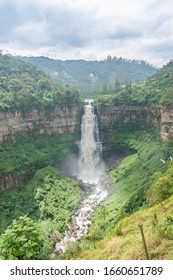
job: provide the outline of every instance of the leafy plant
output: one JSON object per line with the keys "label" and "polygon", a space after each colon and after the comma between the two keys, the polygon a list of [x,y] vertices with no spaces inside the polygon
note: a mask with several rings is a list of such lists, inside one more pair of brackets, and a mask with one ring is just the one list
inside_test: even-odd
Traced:
{"label": "leafy plant", "polygon": [[12,224],[5,232],[1,237],[0,244],[0,248],[1,256],[5,259],[29,260],[40,259],[44,258],[46,253],[47,256],[50,251],[51,244],[46,238],[41,231],[38,226],[39,225],[26,216],[21,216],[18,220],[14,220]]}
{"label": "leafy plant", "polygon": [[64,233],[66,226],[67,221],[69,220],[72,214],[73,210],[79,201],[81,197],[82,193],[78,186],[76,182],[64,176],[61,172],[56,169],[52,167],[48,166],[37,171],[35,175],[32,180],[25,185],[20,187],[1,194],[0,199],[0,208],[1,212],[0,221],[0,233],[2,233],[11,223],[14,219],[18,219],[21,215],[25,214],[39,223],[43,231],[47,234],[51,235],[58,230],[62,234]]}
{"label": "leafy plant", "polygon": [[171,163],[165,174],[161,173],[162,172],[157,172],[155,176],[155,180],[147,192],[146,196],[148,201],[151,206],[160,202],[161,202],[170,196],[173,192],[173,166]]}
{"label": "leafy plant", "polygon": [[163,238],[164,238],[168,239],[173,240],[173,218],[171,217],[166,217],[165,221],[159,226],[159,235]]}

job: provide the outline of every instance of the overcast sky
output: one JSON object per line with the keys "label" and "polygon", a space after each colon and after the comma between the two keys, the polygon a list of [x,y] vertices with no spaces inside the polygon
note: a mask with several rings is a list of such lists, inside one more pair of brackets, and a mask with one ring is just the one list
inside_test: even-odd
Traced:
{"label": "overcast sky", "polygon": [[78,59],[97,60],[106,58],[108,55],[133,59],[143,59],[155,65],[161,66],[173,58],[173,0],[0,0],[0,48],[5,51],[8,50],[12,53],[32,55],[44,55],[48,54],[57,59]]}

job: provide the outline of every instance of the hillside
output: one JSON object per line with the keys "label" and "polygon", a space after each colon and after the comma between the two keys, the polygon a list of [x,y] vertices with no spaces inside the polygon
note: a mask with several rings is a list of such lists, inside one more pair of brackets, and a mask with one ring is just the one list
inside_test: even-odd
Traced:
{"label": "hillside", "polygon": [[154,105],[173,106],[173,98],[172,100],[173,92],[173,61],[171,60],[168,64],[164,66],[156,73],[150,77],[145,80],[135,84],[128,84],[123,86],[117,90],[115,89],[110,91],[109,94],[105,94],[97,97],[97,101],[103,105],[110,104],[118,105],[122,104],[133,105],[149,105],[147,106]]}
{"label": "hillside", "polygon": [[50,78],[41,70],[32,64],[31,63],[27,63],[12,56],[8,55],[4,55],[0,54],[0,108],[5,109],[12,107],[15,108],[30,108],[38,106],[46,106],[58,104],[67,104],[71,105],[74,104],[78,104],[79,100],[79,95],[77,91],[68,87],[64,87],[53,84]]}
{"label": "hillside", "polygon": [[[143,228],[144,232],[150,260],[173,260],[173,247],[172,243],[173,237],[173,222],[172,218],[173,210],[173,196],[171,196],[161,204],[159,204],[149,209],[140,211],[121,220],[116,226],[110,236],[104,238],[96,244],[90,247],[90,249],[81,250],[79,249],[76,255],[71,253],[72,259],[95,260],[142,260],[146,259],[146,257],[139,228],[139,224],[143,223]],[[75,248],[73,248],[73,252],[75,252]],[[69,250],[69,257],[70,255],[70,248]],[[82,246],[85,248],[85,245]]]}
{"label": "hillside", "polygon": [[51,76],[53,80],[63,85],[68,84],[77,88],[83,93],[89,91],[94,93],[103,91],[108,90],[111,88],[119,87],[121,83],[130,82],[134,83],[135,82],[143,80],[157,72],[157,69],[144,61],[132,60],[127,60],[122,58],[112,57],[108,56],[107,59],[99,61],[72,60],[66,60],[66,61],[51,59],[47,57],[42,56],[40,57],[20,57],[24,60],[33,64],[37,66]]}

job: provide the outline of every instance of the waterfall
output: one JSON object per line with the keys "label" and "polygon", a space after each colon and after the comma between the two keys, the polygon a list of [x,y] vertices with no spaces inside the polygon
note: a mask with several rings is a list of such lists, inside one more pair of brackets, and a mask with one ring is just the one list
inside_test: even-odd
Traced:
{"label": "waterfall", "polygon": [[78,178],[84,181],[84,182],[93,183],[97,183],[101,174],[102,174],[104,170],[104,166],[102,160],[102,145],[99,139],[98,121],[97,117],[94,113],[94,111],[93,100],[85,100],[84,109],[84,113],[82,118],[81,129],[81,139],[79,149],[80,147],[79,164],[79,171]]}
{"label": "waterfall", "polygon": [[109,182],[104,171],[104,165],[102,159],[102,145],[99,139],[98,121],[97,117],[94,113],[94,108],[92,100],[86,100],[84,106],[84,114],[82,118],[81,129],[81,139],[79,147],[80,148],[79,161],[79,167],[78,178],[85,182],[87,186],[91,186],[93,190],[80,204],[77,209],[73,214],[71,221],[71,224],[68,225],[66,230],[65,235],[60,241],[56,243],[55,248],[53,255],[57,252],[65,252],[68,243],[73,242],[79,240],[88,233],[88,229],[91,223],[91,218],[95,208],[107,195],[106,186]]}

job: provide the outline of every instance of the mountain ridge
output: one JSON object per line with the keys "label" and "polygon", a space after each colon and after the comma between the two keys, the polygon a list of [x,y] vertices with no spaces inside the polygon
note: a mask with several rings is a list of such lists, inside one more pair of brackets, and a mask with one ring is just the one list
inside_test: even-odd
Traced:
{"label": "mountain ridge", "polygon": [[74,86],[82,91],[99,92],[103,91],[107,87],[113,87],[123,83],[130,82],[135,83],[135,82],[143,80],[157,72],[158,69],[146,62],[142,60],[128,60],[120,57],[120,58],[108,56],[107,59],[103,60],[88,61],[83,59],[77,60],[59,60],[51,59],[47,57],[43,56],[35,57],[29,57],[25,56],[19,58],[25,61],[33,64],[38,67],[51,76],[54,81],[59,83],[63,85],[68,84],[71,86]]}

